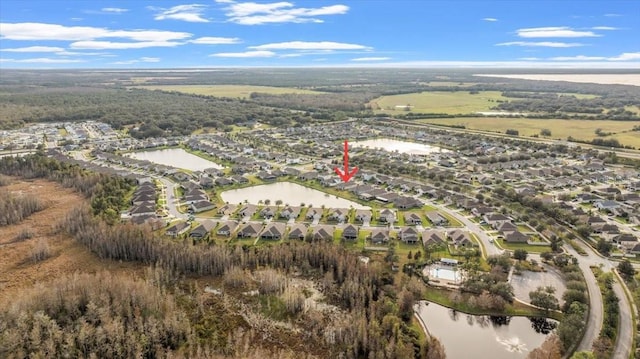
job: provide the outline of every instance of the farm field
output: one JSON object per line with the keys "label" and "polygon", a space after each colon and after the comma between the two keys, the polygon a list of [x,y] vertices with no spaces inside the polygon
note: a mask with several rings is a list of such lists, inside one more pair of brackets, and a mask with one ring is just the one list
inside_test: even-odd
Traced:
{"label": "farm field", "polygon": [[251,93],[258,92],[272,94],[322,94],[322,92],[293,88],[262,86],[240,85],[213,85],[209,86],[197,85],[164,85],[162,86],[135,86],[138,88],[150,90],[175,91],[190,94],[203,95],[217,97],[240,98],[249,98]]}
{"label": "farm field", "polygon": [[640,148],[640,133],[631,131],[635,124],[633,121],[606,121],[547,119],[508,118],[500,117],[462,117],[458,118],[438,119],[429,119],[421,120],[418,122],[440,125],[463,125],[468,129],[503,133],[508,129],[513,129],[518,130],[520,136],[530,136],[539,134],[541,129],[550,129],[552,139],[565,139],[570,136],[580,140],[591,140],[596,138],[595,130],[599,128],[606,132],[613,132],[613,135],[602,137],[603,139],[616,138],[622,144]]}
{"label": "farm field", "polygon": [[500,91],[481,91],[475,95],[465,91],[458,91],[454,92],[444,91],[435,91],[433,92],[425,92],[386,96],[374,99],[369,104],[377,113],[394,114],[401,114],[406,112],[419,113],[468,114],[483,111],[488,111],[493,107],[497,105],[497,101],[508,101],[508,98],[502,96]]}

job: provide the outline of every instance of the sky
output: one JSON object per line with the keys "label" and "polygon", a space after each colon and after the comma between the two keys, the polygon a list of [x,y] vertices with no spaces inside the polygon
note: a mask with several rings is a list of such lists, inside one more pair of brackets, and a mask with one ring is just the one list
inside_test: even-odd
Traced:
{"label": "sky", "polygon": [[248,1],[234,0],[136,1],[52,0],[1,0],[0,5],[0,68],[182,68],[215,67],[508,67],[551,68],[640,68],[640,0],[587,1],[562,0],[550,1],[501,0],[495,1],[378,0]]}

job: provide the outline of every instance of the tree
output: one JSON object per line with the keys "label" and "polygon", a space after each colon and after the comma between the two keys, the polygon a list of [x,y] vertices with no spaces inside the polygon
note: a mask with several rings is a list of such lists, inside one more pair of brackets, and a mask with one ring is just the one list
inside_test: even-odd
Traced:
{"label": "tree", "polygon": [[556,334],[550,334],[546,339],[540,347],[535,349],[531,351],[527,357],[527,359],[559,359],[562,357],[561,352],[561,344],[560,340]]}
{"label": "tree", "polygon": [[601,238],[602,239],[599,239],[597,243],[596,248],[601,254],[608,257],[612,248],[612,244]]}
{"label": "tree", "polygon": [[543,129],[540,131],[540,135],[547,137],[550,137],[552,135],[551,130],[547,129]]}
{"label": "tree", "polygon": [[552,253],[550,252],[542,252],[540,255],[541,259],[544,261],[550,261],[554,257]]}
{"label": "tree", "polygon": [[619,264],[617,268],[622,277],[627,281],[631,281],[636,272],[635,268],[633,266],[628,259],[623,259]]}
{"label": "tree", "polygon": [[539,286],[536,290],[529,293],[530,300],[532,305],[542,308],[547,313],[552,310],[557,310],[559,307],[559,303],[558,299],[554,296],[555,288],[548,286],[545,287]]}
{"label": "tree", "polygon": [[576,352],[572,355],[570,359],[595,359],[595,357],[593,353],[592,352],[584,351],[579,351],[581,352]]}
{"label": "tree", "polygon": [[524,249],[516,249],[513,254],[514,259],[521,261],[526,260],[528,255],[528,252]]}

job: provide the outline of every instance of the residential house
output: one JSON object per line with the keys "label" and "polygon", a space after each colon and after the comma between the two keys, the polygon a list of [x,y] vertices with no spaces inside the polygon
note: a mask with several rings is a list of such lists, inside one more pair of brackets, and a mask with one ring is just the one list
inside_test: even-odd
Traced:
{"label": "residential house", "polygon": [[435,226],[443,226],[447,224],[448,224],[448,220],[442,216],[437,212],[433,211],[429,212],[427,212],[426,215],[430,222]]}
{"label": "residential house", "polygon": [[332,241],[333,239],[333,235],[334,229],[330,226],[323,225],[319,225],[314,227],[313,227],[311,235],[312,240],[315,241]]}
{"label": "residential house", "polygon": [[612,200],[603,200],[595,202],[594,206],[598,209],[604,211],[611,211],[620,208],[621,204],[619,202]]}
{"label": "residential house", "polygon": [[446,236],[443,231],[435,230],[427,230],[422,233],[422,241],[425,248],[429,246],[438,247],[445,247],[447,244],[446,240]]}
{"label": "residential house", "polygon": [[308,220],[320,220],[323,214],[323,209],[319,208],[309,208],[306,214],[305,218]]}
{"label": "residential house", "polygon": [[502,234],[506,234],[506,233],[518,231],[518,227],[514,224],[510,222],[500,222],[495,229]]}
{"label": "residential house", "polygon": [[237,233],[237,237],[242,238],[256,238],[262,229],[262,224],[254,222],[248,222],[250,223],[243,224],[239,229]]}
{"label": "residential house", "polygon": [[329,214],[327,218],[327,219],[331,221],[344,222],[348,221],[349,209],[338,208],[336,209],[330,210]]}
{"label": "residential house", "polygon": [[592,216],[587,219],[587,224],[594,229],[600,228],[605,224],[607,223],[604,219],[598,216]]}
{"label": "residential house", "polygon": [[488,214],[483,217],[484,221],[495,229],[500,224],[506,222],[511,222],[511,218],[499,213],[490,213],[492,214]]}
{"label": "residential house", "polygon": [[422,202],[412,197],[407,197],[399,196],[393,200],[394,206],[400,209],[407,209],[419,207],[422,207]]}
{"label": "residential house", "polygon": [[187,232],[190,228],[190,224],[186,222],[182,221],[175,224],[166,229],[165,234],[172,237],[176,237]]}
{"label": "residential house", "polygon": [[296,219],[300,215],[301,207],[290,206],[286,206],[285,208],[280,211],[279,216],[281,218],[290,220],[291,219]]}
{"label": "residential house", "polygon": [[627,246],[630,244],[634,244],[638,241],[637,239],[633,234],[629,233],[622,233],[618,235],[614,237],[613,236],[612,242],[618,244],[624,245]]}
{"label": "residential house", "polygon": [[487,214],[494,212],[494,209],[490,207],[482,205],[478,205],[480,206],[476,206],[471,209],[471,213],[476,217],[482,217]]}
{"label": "residential house", "polygon": [[229,237],[236,230],[238,226],[238,222],[230,220],[231,221],[226,221],[225,223],[221,224],[216,233],[220,236],[225,236]]}
{"label": "residential house", "polygon": [[351,241],[356,241],[358,237],[359,229],[360,228],[352,224],[348,224],[343,230],[342,237],[344,240]]}
{"label": "residential house", "polygon": [[205,220],[190,232],[189,236],[195,238],[203,238],[207,236],[215,227],[217,223],[211,220]]}
{"label": "residential house", "polygon": [[318,175],[318,172],[314,171],[310,171],[308,172],[302,173],[298,175],[298,177],[299,179],[307,181],[308,180],[313,180],[317,179]]}
{"label": "residential house", "polygon": [[504,241],[508,243],[526,243],[529,239],[529,237],[525,234],[517,230],[515,231],[506,232]]}
{"label": "residential house", "polygon": [[421,225],[422,223],[422,219],[419,214],[415,213],[405,213],[404,216],[405,224],[410,225]]}
{"label": "residential house", "polygon": [[363,223],[367,222],[371,222],[372,214],[371,210],[357,209],[355,212],[355,221]]}
{"label": "residential house", "polygon": [[217,209],[217,213],[221,215],[229,215],[235,212],[238,207],[238,205],[232,204],[225,204],[223,205]]}
{"label": "residential house", "polygon": [[[372,232],[369,237],[369,240],[370,238],[372,244],[377,244],[388,243],[389,239],[389,230],[386,228],[373,228]],[[343,233],[343,238],[344,236],[344,231]]]}
{"label": "residential house", "polygon": [[292,224],[290,228],[288,235],[288,238],[291,239],[302,240],[306,239],[306,236],[308,231],[308,227],[304,224]]}
{"label": "residential house", "polygon": [[252,217],[257,211],[257,206],[256,206],[252,204],[244,204],[237,213],[240,218],[248,217]]}
{"label": "residential house", "polygon": [[215,208],[215,204],[207,200],[203,200],[190,204],[190,210],[194,213],[198,213],[214,209]]}
{"label": "residential house", "polygon": [[140,205],[139,205],[132,208],[129,213],[131,217],[142,216],[155,216],[156,214],[156,209],[155,205],[145,204],[146,202]]}
{"label": "residential house", "polygon": [[469,232],[458,229],[447,232],[448,239],[451,239],[456,247],[470,247],[474,245],[474,243],[471,237]]}
{"label": "residential house", "polygon": [[389,209],[381,209],[379,215],[379,221],[382,223],[389,224],[393,224],[396,220],[396,216],[395,212]]}
{"label": "residential house", "polygon": [[399,239],[403,242],[407,244],[415,244],[419,241],[420,237],[420,232],[414,227],[408,226],[410,227],[403,227],[399,232]]}
{"label": "residential house", "polygon": [[283,238],[286,228],[285,223],[279,222],[269,222],[260,234],[260,238],[266,240],[279,240]]}
{"label": "residential house", "polygon": [[266,206],[260,210],[260,216],[265,219],[271,219],[276,216],[277,207],[270,206]]}

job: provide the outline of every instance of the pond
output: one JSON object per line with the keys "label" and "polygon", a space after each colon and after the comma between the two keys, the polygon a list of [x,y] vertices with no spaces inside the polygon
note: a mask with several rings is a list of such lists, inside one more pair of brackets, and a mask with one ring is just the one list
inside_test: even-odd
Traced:
{"label": "pond", "polygon": [[357,209],[369,209],[370,207],[364,206],[358,203],[313,189],[289,182],[274,183],[249,187],[221,192],[220,195],[222,200],[229,203],[240,203],[246,201],[252,204],[257,204],[268,199],[274,204],[278,200],[282,200],[282,204],[288,204],[296,207],[302,203],[306,205],[312,204],[316,209],[323,205],[327,208],[349,208],[352,206]]}
{"label": "pond", "polygon": [[380,139],[375,139],[362,141],[350,142],[353,147],[372,148],[370,149],[380,148],[390,152],[396,151],[400,153],[404,153],[418,155],[426,155],[441,152],[450,152],[449,150],[434,146],[419,143],[402,141],[390,139],[382,138]]}
{"label": "pond", "polygon": [[128,153],[128,156],[140,160],[144,160],[163,165],[195,171],[203,171],[204,169],[211,168],[222,169],[223,167],[216,163],[191,154],[180,148],[173,148],[167,149],[145,151]]}
{"label": "pond", "polygon": [[421,319],[427,328],[429,334],[438,338],[445,348],[447,359],[461,359],[475,357],[498,359],[507,359],[526,358],[533,349],[540,347],[548,335],[556,325],[555,321],[542,318],[512,317],[504,316],[479,316],[462,313],[437,304],[422,301],[415,305]]}

